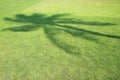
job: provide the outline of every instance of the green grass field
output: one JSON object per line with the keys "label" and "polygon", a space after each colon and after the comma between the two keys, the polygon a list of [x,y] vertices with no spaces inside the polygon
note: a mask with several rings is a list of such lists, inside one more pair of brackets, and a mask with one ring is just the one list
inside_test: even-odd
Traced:
{"label": "green grass field", "polygon": [[0,80],[120,80],[120,0],[28,0],[1,0],[0,3]]}

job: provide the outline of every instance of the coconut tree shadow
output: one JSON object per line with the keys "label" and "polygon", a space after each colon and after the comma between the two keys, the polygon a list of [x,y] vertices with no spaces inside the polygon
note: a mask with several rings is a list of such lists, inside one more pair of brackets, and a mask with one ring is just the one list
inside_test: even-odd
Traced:
{"label": "coconut tree shadow", "polygon": [[67,44],[59,40],[59,42],[55,36],[56,35],[62,30],[63,31],[69,34],[70,34],[75,37],[79,37],[84,39],[87,40],[92,41],[98,43],[100,42],[94,37],[88,36],[90,35],[101,36],[111,38],[120,39],[120,36],[118,36],[106,34],[101,33],[88,30],[74,27],[75,26],[71,26],[71,24],[79,24],[77,25],[81,24],[84,25],[101,26],[107,26],[114,25],[116,24],[109,23],[93,22],[88,22],[80,20],[81,19],[68,18],[66,17],[70,14],[57,14],[50,16],[48,16],[44,14],[36,14],[30,15],[18,14],[17,13],[16,18],[12,19],[14,18],[3,18],[7,21],[10,21],[18,23],[23,23],[26,25],[22,26],[9,28],[3,29],[3,31],[10,30],[10,31],[19,32],[27,32],[37,30],[41,28],[44,28],[45,33],[48,39],[54,44],[61,49],[67,52],[68,53],[77,54],[81,53],[80,52],[79,48],[71,45],[72,44]]}
{"label": "coconut tree shadow", "polygon": [[45,27],[44,30],[46,34],[46,35],[51,42],[59,48],[65,51],[65,52],[70,54],[73,55],[73,54],[79,56],[80,52],[80,49],[78,47],[74,46],[71,44],[66,43],[62,40],[57,38],[56,36],[60,34],[63,30],[61,29],[55,28]]}

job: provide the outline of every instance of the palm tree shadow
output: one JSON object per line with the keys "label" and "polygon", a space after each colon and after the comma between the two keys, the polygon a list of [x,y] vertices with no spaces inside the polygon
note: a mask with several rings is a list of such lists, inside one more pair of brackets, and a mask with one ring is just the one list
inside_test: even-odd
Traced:
{"label": "palm tree shadow", "polygon": [[79,19],[71,18],[67,18],[66,16],[70,15],[68,14],[57,14],[50,16],[48,16],[44,14],[36,14],[30,15],[18,14],[17,13],[16,18],[12,19],[14,18],[4,18],[4,20],[9,21],[15,22],[18,23],[25,23],[25,25],[23,26],[8,28],[3,29],[3,31],[9,30],[15,32],[27,32],[37,30],[41,28],[44,28],[45,33],[48,39],[54,44],[61,49],[68,53],[70,53],[78,55],[80,52],[79,48],[76,47],[69,44],[63,43],[62,41],[58,41],[55,36],[56,35],[60,32],[58,31],[63,31],[75,37],[79,37],[84,39],[87,40],[92,41],[98,43],[99,43],[99,40],[92,36],[88,36],[90,35],[101,36],[111,38],[120,39],[120,36],[111,35],[97,32],[92,31],[80,28],[77,28],[73,26],[70,25],[73,24],[78,24],[78,25],[80,24],[85,25],[100,26],[104,26],[117,25],[115,24],[109,23],[93,22],[89,22],[83,21]]}
{"label": "palm tree shadow", "polygon": [[74,46],[71,44],[70,44],[63,42],[64,41],[59,39],[55,36],[58,35],[62,32],[60,31],[64,31],[61,29],[55,28],[45,27],[44,30],[46,34],[46,35],[51,42],[59,48],[65,51],[65,52],[70,54],[73,55],[73,54],[78,56],[80,53],[80,49],[78,47]]}

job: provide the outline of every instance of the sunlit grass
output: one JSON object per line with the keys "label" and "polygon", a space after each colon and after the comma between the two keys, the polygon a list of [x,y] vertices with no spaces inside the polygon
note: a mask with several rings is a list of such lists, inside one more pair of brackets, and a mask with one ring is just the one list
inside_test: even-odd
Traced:
{"label": "sunlit grass", "polygon": [[0,0],[0,10],[1,8],[0,15],[0,80],[118,80],[120,79],[119,75],[120,75],[119,69],[120,65],[120,36],[120,14],[119,16],[120,10],[120,1],[118,0],[60,0],[31,0],[29,1],[25,0],[19,1],[13,0],[7,1],[9,0]]}

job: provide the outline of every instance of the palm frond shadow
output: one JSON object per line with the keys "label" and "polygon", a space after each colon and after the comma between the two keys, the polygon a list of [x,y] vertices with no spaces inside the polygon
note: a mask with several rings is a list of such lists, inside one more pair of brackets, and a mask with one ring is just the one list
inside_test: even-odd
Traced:
{"label": "palm frond shadow", "polygon": [[93,22],[86,22],[79,19],[69,18],[65,17],[69,15],[70,14],[57,14],[50,16],[48,16],[44,14],[35,14],[31,15],[17,14],[15,17],[17,18],[4,18],[4,20],[9,21],[15,22],[18,23],[25,23],[25,25],[23,26],[8,28],[3,29],[3,31],[10,30],[10,31],[19,32],[27,32],[37,30],[40,28],[44,28],[45,33],[50,41],[58,47],[63,50],[67,52],[68,53],[77,54],[81,53],[80,52],[79,48],[76,47],[69,44],[68,44],[58,41],[54,35],[58,34],[59,32],[59,30],[61,30],[75,37],[79,37],[84,39],[87,40],[92,41],[98,43],[100,42],[94,37],[92,36],[88,36],[90,35],[101,36],[111,38],[120,39],[120,36],[111,35],[97,32],[92,31],[80,28],[77,28],[73,26],[70,25],[73,24],[78,24],[78,25],[80,24],[85,25],[100,26],[104,26],[117,25],[115,24],[109,23]]}

